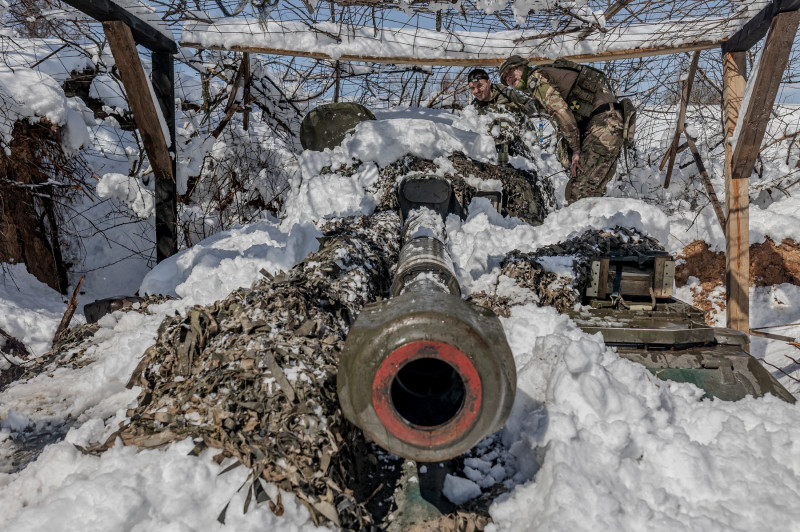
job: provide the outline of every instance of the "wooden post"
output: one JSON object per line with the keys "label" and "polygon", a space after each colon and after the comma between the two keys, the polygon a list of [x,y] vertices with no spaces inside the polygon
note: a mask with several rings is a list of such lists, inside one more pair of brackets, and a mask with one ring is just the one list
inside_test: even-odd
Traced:
{"label": "wooden post", "polygon": [[[175,201],[175,185],[173,169],[174,160],[170,155],[153,100],[138,54],[131,30],[123,21],[107,21],[102,24],[116,64],[120,73],[136,124],[141,134],[144,147],[156,178],[156,248],[158,262],[175,253],[176,245],[175,211],[172,206]],[[169,84],[169,79],[163,80],[165,58],[160,56],[153,59],[159,63],[159,84]],[[170,98],[173,119],[170,121],[174,124],[174,99]],[[170,142],[174,142],[174,129],[170,134]]]}
{"label": "wooden post", "polygon": [[758,68],[749,81],[751,95],[748,99],[744,110],[738,110],[744,94],[744,59],[741,52],[724,54],[724,93],[723,102],[726,114],[726,135],[733,138],[734,130],[730,129],[731,124],[741,123],[736,143],[732,148],[726,142],[726,203],[728,210],[726,240],[726,273],[728,313],[728,326],[749,333],[749,179],[761,146],[783,73],[788,63],[793,41],[800,25],[800,11],[778,13],[772,19],[759,62]]}
{"label": "wooden post", "polygon": [[251,99],[251,83],[250,60],[250,53],[245,52],[242,59],[244,68],[243,75],[244,82],[242,104],[243,108],[243,127],[246,132],[249,128],[250,103]]}
{"label": "wooden post", "polygon": [[337,60],[335,63],[335,84],[334,97],[333,101],[335,103],[339,101],[341,79],[340,62]]}
{"label": "wooden post", "polygon": [[670,186],[671,176],[678,151],[680,137],[685,129],[686,114],[693,84],[693,80],[697,69],[700,51],[695,51],[691,61],[688,73],[687,78],[683,84],[678,117],[676,128],[670,148],[661,163],[658,169],[662,169],[667,161],[669,162],[664,184],[665,189]]}
{"label": "wooden post", "polygon": [[734,179],[731,173],[731,163],[733,152],[730,142],[737,122],[746,84],[746,61],[745,52],[732,52],[723,55],[723,104],[725,133],[725,159],[726,241],[726,289],[727,327],[749,333],[749,184],[748,179]]}
{"label": "wooden post", "polygon": [[[152,85],[170,136],[168,143],[171,161],[171,175],[176,176],[176,143],[175,120],[174,65],[174,58],[172,53],[161,51],[153,51],[152,56]],[[169,179],[157,179],[155,185],[156,219],[156,245],[157,263],[177,252],[177,191],[175,178]]]}

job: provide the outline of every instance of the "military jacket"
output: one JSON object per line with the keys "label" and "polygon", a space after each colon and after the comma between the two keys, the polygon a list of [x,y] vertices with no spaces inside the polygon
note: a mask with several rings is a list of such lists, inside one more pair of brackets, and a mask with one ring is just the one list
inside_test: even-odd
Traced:
{"label": "military jacket", "polygon": [[[588,120],[582,120],[570,110],[570,105],[566,100],[578,77],[578,72],[574,70],[565,68],[555,68],[551,64],[527,69],[526,88],[531,94],[555,120],[561,133],[573,151],[580,151],[581,141],[581,128]],[[602,105],[615,102],[616,98],[604,83],[594,94],[593,110]]]}

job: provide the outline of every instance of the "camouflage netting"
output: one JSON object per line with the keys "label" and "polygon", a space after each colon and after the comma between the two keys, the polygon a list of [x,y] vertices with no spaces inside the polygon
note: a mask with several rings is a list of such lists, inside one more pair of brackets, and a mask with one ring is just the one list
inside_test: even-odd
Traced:
{"label": "camouflage netting", "polygon": [[[533,225],[540,225],[544,219],[555,207],[554,192],[552,182],[548,179],[539,178],[536,174],[508,166],[503,167],[474,160],[460,153],[455,153],[448,158],[457,173],[446,172],[444,176],[453,184],[454,193],[462,208],[466,209],[477,194],[476,188],[468,184],[464,177],[474,176],[479,179],[501,181],[503,188],[503,214],[517,217]],[[382,172],[383,177],[393,182],[399,177],[412,172],[423,172],[436,173],[438,166],[431,161],[411,155],[407,156],[387,166]],[[381,202],[381,208],[398,209],[397,199],[392,188],[387,187],[387,191]]]}
{"label": "camouflage netting", "polygon": [[[143,387],[136,408],[129,412],[130,422],[119,434],[124,443],[147,448],[190,437],[199,445],[222,449],[218,460],[231,456],[252,470],[254,475],[295,494],[308,508],[316,523],[330,522],[348,529],[361,530],[373,523],[371,515],[348,489],[357,445],[364,437],[342,418],[336,394],[336,364],[347,329],[363,304],[382,296],[388,289],[389,269],[398,256],[400,231],[398,216],[390,211],[369,216],[336,220],[325,227],[321,248],[287,273],[261,280],[248,290],[239,290],[210,307],[195,307],[162,323],[157,343],[147,350],[130,383]],[[257,500],[266,496],[256,479],[251,486]],[[280,501],[270,501],[270,508],[281,513]]]}
{"label": "camouflage netting", "polygon": [[[572,309],[575,304],[580,302],[590,282],[591,261],[596,257],[605,255],[636,256],[651,251],[664,251],[663,246],[651,237],[637,230],[618,226],[611,230],[589,230],[560,243],[539,248],[535,252],[525,253],[516,250],[508,254],[501,263],[501,274],[513,279],[517,285],[532,291],[540,305],[553,307],[560,311]],[[547,271],[538,259],[555,256],[573,256],[573,276],[560,276],[555,273]],[[480,292],[472,297],[474,301],[490,308],[499,315],[508,316],[512,302],[505,297]]]}

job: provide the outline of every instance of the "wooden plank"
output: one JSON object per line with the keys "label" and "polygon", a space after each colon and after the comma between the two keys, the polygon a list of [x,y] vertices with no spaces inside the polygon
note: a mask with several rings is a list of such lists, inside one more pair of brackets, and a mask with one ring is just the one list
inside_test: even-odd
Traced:
{"label": "wooden plank", "polygon": [[243,76],[244,81],[243,94],[243,105],[244,109],[243,114],[243,127],[245,131],[248,131],[249,127],[250,107],[251,101],[251,82],[250,57],[250,53],[244,53],[242,60],[244,65]]}
{"label": "wooden plank", "polygon": [[598,299],[605,299],[608,293],[609,273],[610,260],[608,257],[600,258],[600,264],[598,289],[598,293],[597,295]]}
{"label": "wooden plank", "polygon": [[[175,141],[176,143],[175,122],[174,60],[173,54],[160,51],[152,52],[152,79],[153,89],[167,127],[169,136],[168,148],[171,155],[171,175],[176,175]],[[157,179],[155,183],[156,221],[156,248],[157,262],[175,254],[177,250],[177,196],[176,183],[174,179]]]}
{"label": "wooden plank", "polygon": [[[214,45],[207,46],[200,43],[188,41],[181,41],[180,46],[188,48],[215,50],[225,50],[311,58],[322,60],[331,60],[394,64],[457,66],[498,66],[507,58],[498,56],[493,58],[433,58],[397,57],[343,54],[335,59],[326,53],[270,47],[247,45],[233,45],[229,47]],[[575,62],[598,62],[678,53],[719,48],[722,41],[708,40],[674,46],[663,46],[647,47],[589,54],[581,54],[563,57]],[[530,64],[548,64],[553,62],[553,58],[541,57],[530,57]]]}
{"label": "wooden plank", "polygon": [[161,51],[175,54],[179,51],[174,40],[166,36],[157,28],[146,22],[129,11],[108,0],[64,0],[64,2],[100,22],[113,21],[122,21],[130,28],[136,43],[154,51]]}
{"label": "wooden plank", "polygon": [[748,126],[742,127],[737,139],[732,158],[732,179],[747,179],[752,172],[758,155],[770,115],[773,108],[782,75],[788,63],[792,45],[800,23],[800,10],[779,14],[773,18],[760,60],[758,69],[748,82],[748,91],[754,96],[749,98],[743,115],[738,121]]}
{"label": "wooden plank", "polygon": [[664,290],[665,292],[665,284],[664,280],[665,274],[665,265],[669,257],[661,256],[656,256],[654,260],[653,287],[654,293],[656,297],[665,297]]}
{"label": "wooden plank", "polygon": [[[729,142],[725,142],[726,221],[726,323],[727,327],[749,333],[749,199],[748,180],[733,179],[731,173],[732,147]],[[728,140],[733,136],[746,86],[746,56],[744,52],[728,53],[723,56],[723,102],[725,135]]]}
{"label": "wooden plank", "polygon": [[712,182],[693,139],[688,135],[686,135],[688,145],[691,151],[696,165],[699,171],[711,203],[724,234],[726,231],[726,218],[714,189]]}
{"label": "wooden plank", "polygon": [[766,6],[756,15],[746,23],[722,45],[723,54],[737,52],[747,51],[767,34],[771,22],[774,16],[780,13],[794,11],[800,8],[800,0],[775,0]]}
{"label": "wooden plank", "polygon": [[[681,134],[685,131],[685,127],[686,113],[693,84],[693,80],[697,69],[700,51],[695,51],[692,58],[686,80],[683,84],[679,114],[676,126],[676,130],[670,148],[667,153],[669,164],[666,175],[664,184],[664,188],[668,188],[670,184],[673,169]],[[659,168],[663,170],[664,162],[663,160]]]}
{"label": "wooden plank", "polygon": [[[172,182],[174,187],[173,160],[170,156],[149,86],[137,52],[131,29],[122,21],[107,21],[102,24],[118,70],[123,82],[130,106],[146,152],[156,178],[156,188],[159,192],[159,183]],[[169,208],[168,198],[160,198],[158,193],[156,198],[157,242],[159,239],[159,228],[175,233],[174,213],[165,211]],[[170,251],[157,245],[157,258]],[[169,227],[171,216],[173,221]]]}

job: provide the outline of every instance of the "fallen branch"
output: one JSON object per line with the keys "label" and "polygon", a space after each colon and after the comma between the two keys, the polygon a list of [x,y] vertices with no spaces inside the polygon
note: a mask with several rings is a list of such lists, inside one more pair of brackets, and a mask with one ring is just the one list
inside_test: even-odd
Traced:
{"label": "fallen branch", "polygon": [[77,296],[81,286],[86,276],[82,276],[75,289],[60,323],[59,324],[53,336],[53,343],[55,344],[60,335],[68,328],[77,306]]}
{"label": "fallen branch", "polygon": [[800,380],[776,365],[769,362],[763,359],[759,360],[764,364],[769,366],[781,372],[782,374],[796,382],[800,382]]}

